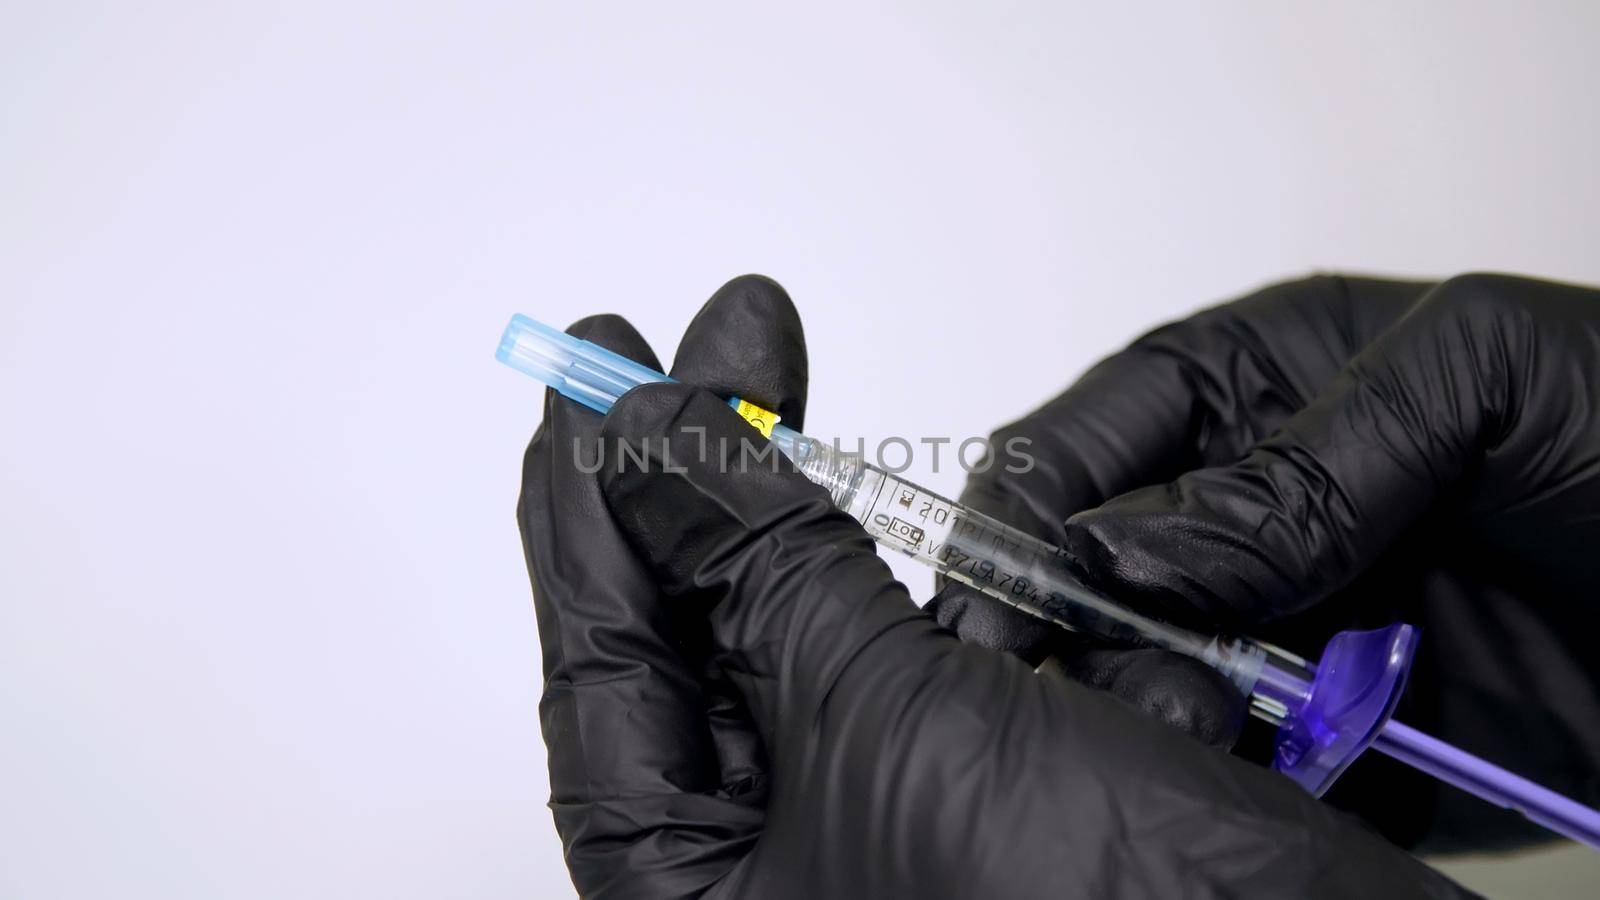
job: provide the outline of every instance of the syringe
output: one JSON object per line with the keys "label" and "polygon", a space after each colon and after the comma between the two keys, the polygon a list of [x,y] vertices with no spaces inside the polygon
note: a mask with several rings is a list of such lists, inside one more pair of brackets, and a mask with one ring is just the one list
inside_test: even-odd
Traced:
{"label": "syringe", "polygon": [[[1516,809],[1532,821],[1591,846],[1600,847],[1599,812],[1391,719],[1416,647],[1416,629],[1399,623],[1373,631],[1339,633],[1330,640],[1317,664],[1249,638],[1204,635],[1138,613],[1089,589],[1074,575],[1062,550],[916,485],[850,454],[781,425],[774,414],[735,397],[728,402],[879,542],[1003,602],[1069,629],[1123,644],[1167,649],[1204,661],[1225,674],[1250,700],[1251,713],[1278,726],[1273,767],[1319,797],[1360,753],[1370,746],[1499,806]],[[568,397],[604,415],[624,392],[642,384],[672,380],[664,374],[518,314],[505,330],[496,354],[500,361],[536,378]]]}

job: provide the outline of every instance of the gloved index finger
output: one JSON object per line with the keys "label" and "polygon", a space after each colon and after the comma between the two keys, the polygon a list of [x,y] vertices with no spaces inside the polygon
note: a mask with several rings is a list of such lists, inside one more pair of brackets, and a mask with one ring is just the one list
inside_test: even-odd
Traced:
{"label": "gloved index finger", "polygon": [[[713,787],[709,752],[681,752],[673,760],[628,758],[659,745],[693,748],[702,734],[689,711],[697,701],[695,687],[671,648],[670,626],[660,612],[654,585],[607,518],[594,475],[582,471],[598,452],[601,417],[552,391],[547,391],[545,422],[525,456],[523,493],[518,513],[535,592],[546,678],[543,712],[547,726],[563,736],[552,748],[552,787],[558,799],[586,800],[609,796]],[[598,316],[575,323],[570,333],[651,364],[655,357],[630,325],[618,317]],[[625,715],[637,705],[645,712],[641,717]],[[618,726],[626,727],[628,740],[619,740]],[[617,652],[625,634],[628,653]],[[648,657],[649,667],[639,666],[641,656]]]}
{"label": "gloved index finger", "polygon": [[[1122,597],[1139,597],[1172,616],[1195,615],[1236,629],[1305,610],[1356,578],[1436,505],[1464,519],[1484,516],[1480,510],[1535,509],[1539,501],[1570,491],[1575,472],[1592,471],[1600,426],[1582,407],[1566,407],[1571,373],[1600,369],[1600,346],[1588,321],[1595,291],[1504,276],[1470,275],[1448,280],[1425,294],[1410,313],[1368,345],[1320,395],[1271,436],[1231,464],[1190,471],[1171,484],[1146,488],[1077,515],[1069,522],[1064,547],[1081,562],[1094,585]],[[1571,549],[1539,560],[1551,570],[1567,559],[1593,560],[1592,546]],[[1558,545],[1562,529],[1539,530],[1536,525],[1523,540],[1536,545]],[[1542,364],[1539,353],[1552,347],[1561,364]]]}
{"label": "gloved index finger", "polygon": [[[971,475],[960,499],[969,507],[1061,546],[1068,540],[1067,518],[1129,491],[1173,480],[1187,470],[1235,459],[1309,401],[1358,349],[1394,321],[1427,286],[1422,283],[1339,277],[1320,277],[1279,284],[1155,330],[1097,365],[1059,396],[991,436],[991,465]],[[928,606],[939,622],[966,640],[1036,660],[1061,649],[1064,640],[1055,628],[974,592],[952,587],[942,591]]]}
{"label": "gloved index finger", "polygon": [[998,464],[972,475],[961,499],[972,507],[1060,545],[1065,518],[1132,489],[1172,480],[1188,469],[1232,461],[1312,399],[1357,351],[1395,320],[1429,286],[1425,283],[1324,276],[1279,284],[1151,332],[1095,366],[1068,389],[1022,419],[995,432],[990,443],[998,450],[1019,446],[1034,462],[1023,470]]}
{"label": "gloved index finger", "polygon": [[[656,888],[690,895],[723,875],[742,853],[744,837],[760,829],[760,809],[727,796],[706,714],[707,700],[697,674],[678,649],[678,629],[649,572],[638,561],[606,510],[592,463],[604,458],[599,435],[604,418],[549,390],[544,423],[526,453],[519,516],[533,589],[546,677],[539,715],[549,752],[552,808],[576,885],[585,893],[626,876],[650,874]],[[659,365],[639,334],[619,317],[601,316],[580,321],[569,332],[652,366]],[[706,841],[708,829],[724,837]]]}

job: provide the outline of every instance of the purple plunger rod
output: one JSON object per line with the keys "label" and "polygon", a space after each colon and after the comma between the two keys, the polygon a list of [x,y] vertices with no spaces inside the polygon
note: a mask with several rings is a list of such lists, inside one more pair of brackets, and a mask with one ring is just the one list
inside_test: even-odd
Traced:
{"label": "purple plunger rod", "polygon": [[1600,811],[1592,809],[1397,721],[1389,720],[1373,741],[1372,747],[1415,768],[1490,802],[1519,812],[1531,821],[1574,840],[1600,849]]}

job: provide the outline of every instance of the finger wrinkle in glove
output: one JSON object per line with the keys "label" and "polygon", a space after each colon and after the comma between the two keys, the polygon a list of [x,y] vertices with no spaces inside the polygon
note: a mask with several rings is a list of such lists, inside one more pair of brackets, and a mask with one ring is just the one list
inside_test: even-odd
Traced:
{"label": "finger wrinkle in glove", "polygon": [[574,885],[584,898],[683,897],[700,896],[720,880],[751,850],[759,836],[764,813],[759,806],[705,794],[665,794],[624,800],[576,804],[550,804]]}

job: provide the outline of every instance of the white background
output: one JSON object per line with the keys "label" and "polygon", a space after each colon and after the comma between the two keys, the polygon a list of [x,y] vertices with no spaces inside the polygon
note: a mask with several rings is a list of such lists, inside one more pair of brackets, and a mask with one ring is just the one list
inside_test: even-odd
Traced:
{"label": "white background", "polygon": [[[668,356],[687,317],[728,276],[760,270],[788,286],[811,330],[813,430],[823,435],[986,434],[1149,326],[1264,283],[1324,267],[1429,276],[1488,267],[1600,282],[1600,5],[1384,3],[1353,11],[1274,3],[1118,11],[1103,3],[786,4],[791,13],[734,4],[136,4],[3,1],[0,18],[0,898],[558,897],[570,891],[547,809],[535,623],[512,514],[522,449],[539,416],[538,386],[492,361],[494,341],[514,310],[562,324],[594,311],[623,312]],[[960,474],[909,473],[953,493]]]}

